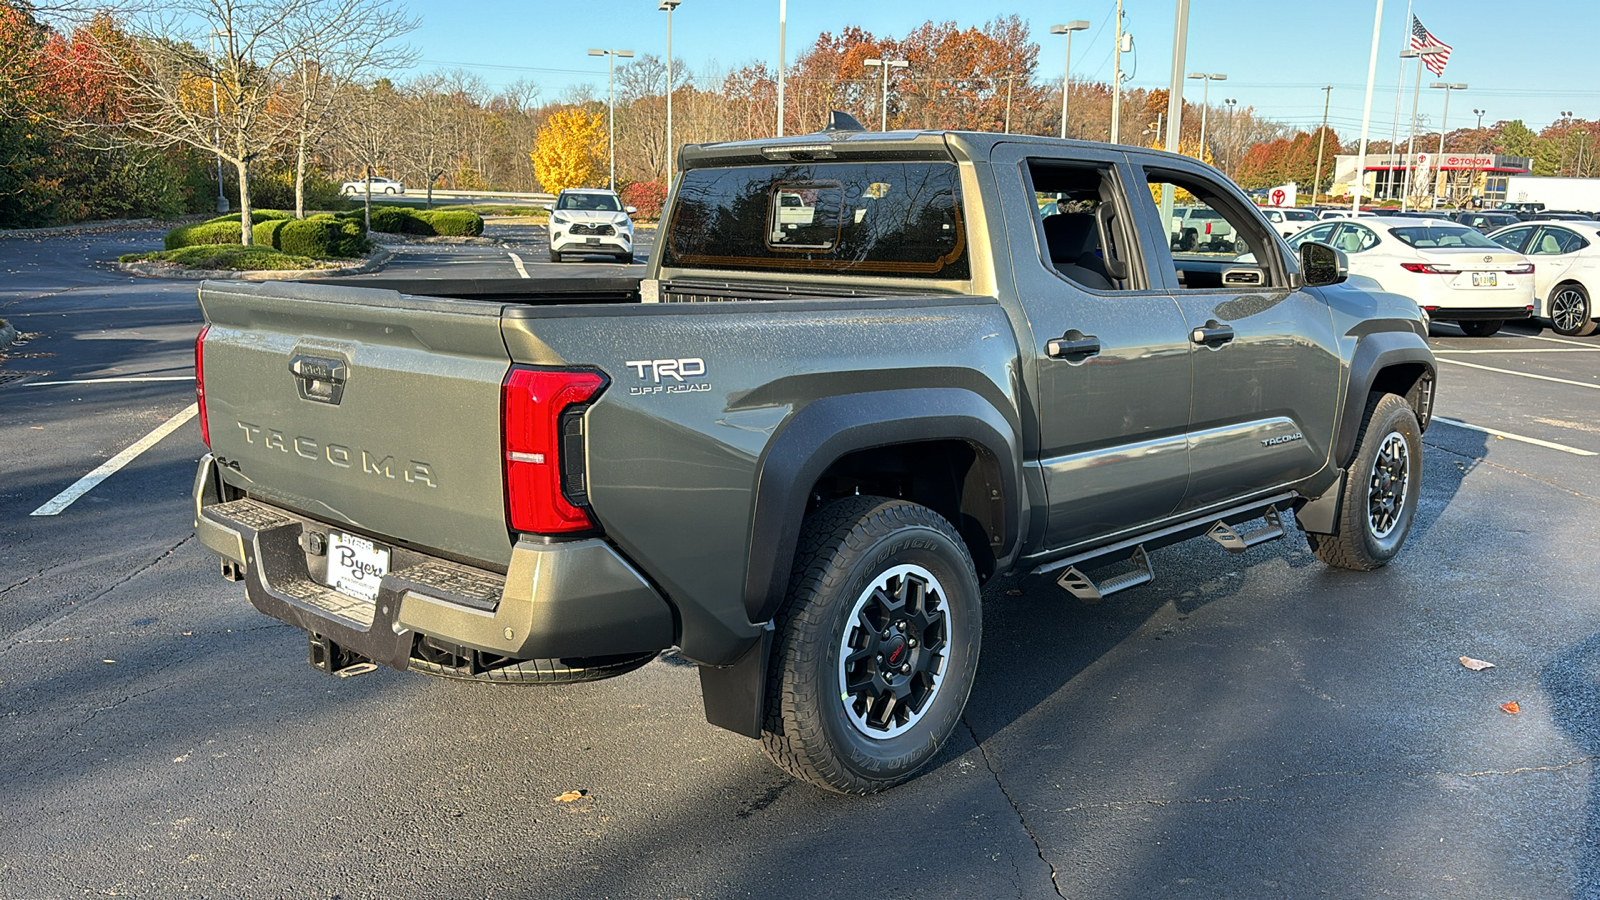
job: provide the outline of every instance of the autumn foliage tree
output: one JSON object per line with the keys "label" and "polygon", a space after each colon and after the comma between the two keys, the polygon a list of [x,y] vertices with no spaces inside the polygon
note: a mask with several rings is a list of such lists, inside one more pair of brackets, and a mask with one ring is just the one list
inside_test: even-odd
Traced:
{"label": "autumn foliage tree", "polygon": [[604,180],[606,145],[605,117],[599,113],[592,113],[580,108],[570,108],[553,113],[539,132],[531,154],[537,178],[546,191],[554,193],[567,188],[601,186]]}

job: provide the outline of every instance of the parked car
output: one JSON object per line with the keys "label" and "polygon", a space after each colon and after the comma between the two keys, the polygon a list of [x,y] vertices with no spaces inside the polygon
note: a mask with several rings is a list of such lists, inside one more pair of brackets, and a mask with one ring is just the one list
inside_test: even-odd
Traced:
{"label": "parked car", "polygon": [[[564,189],[558,196],[552,207],[549,226],[550,239],[549,258],[551,262],[561,262],[565,253],[607,254],[626,264],[631,264],[634,258],[633,227],[630,215],[637,210],[633,207],[624,207],[615,191],[600,189]],[[785,204],[785,210],[794,211],[792,206]],[[798,196],[793,201],[798,205]]]}
{"label": "parked car", "polygon": [[1287,238],[1318,220],[1317,214],[1313,210],[1294,208],[1263,207],[1260,211],[1267,220],[1279,234]]}
{"label": "parked car", "polygon": [[[196,535],[258,610],[301,629],[313,665],[331,674],[368,662],[490,686],[599,680],[640,668],[666,649],[697,667],[707,720],[761,741],[776,765],[823,788],[859,795],[909,780],[959,728],[981,653],[985,583],[1008,574],[1043,576],[1083,603],[1154,580],[1151,551],[1186,538],[1234,554],[1302,528],[1314,554],[1329,566],[1366,571],[1398,559],[1418,507],[1437,368],[1415,303],[1349,283],[1333,247],[1306,242],[1292,255],[1231,180],[1195,159],[1143,149],[1009,134],[835,131],[681,148],[678,180],[647,269],[632,277],[311,284],[203,282],[198,295],[206,323],[195,342],[200,432],[208,447],[193,485]],[[1150,188],[1124,189],[1132,176],[1206,203],[1258,257],[1255,265],[1170,251]],[[537,767],[541,744],[565,739],[570,721],[507,704],[502,715],[541,738],[503,750]],[[771,224],[790,215],[781,193],[800,195],[813,218],[773,245]],[[1069,196],[1080,209],[1040,218],[1038,197]],[[375,747],[406,724],[379,716],[367,737]],[[1183,552],[1168,598],[1195,586]],[[1071,642],[1070,621],[1031,624]],[[1413,552],[1413,580],[1441,562]],[[377,701],[373,690],[344,690],[350,706]],[[240,665],[278,664],[286,654],[258,653]]]}
{"label": "parked car", "polygon": [[1525,221],[1536,217],[1544,211],[1546,205],[1541,202],[1502,202],[1495,207],[1496,210],[1504,210],[1512,212]]}
{"label": "parked car", "polygon": [[1222,215],[1207,206],[1174,207],[1169,232],[1171,250],[1181,252],[1207,252],[1230,253],[1237,252],[1232,227]]}
{"label": "parked car", "polygon": [[1457,222],[1487,234],[1498,229],[1517,224],[1521,219],[1513,213],[1504,211],[1490,210],[1483,211],[1475,210],[1462,210],[1457,212],[1453,218]]}
{"label": "parked car", "polygon": [[1489,234],[1493,241],[1528,257],[1535,267],[1534,275],[1535,317],[1548,322],[1553,331],[1566,336],[1582,336],[1594,333],[1600,326],[1600,313],[1596,310],[1594,299],[1600,292],[1600,222],[1566,220],[1540,221],[1516,224]]}
{"label": "parked car", "polygon": [[1384,290],[1410,297],[1436,321],[1455,322],[1468,336],[1483,337],[1496,333],[1507,320],[1528,319],[1533,313],[1533,265],[1528,259],[1471,228],[1445,219],[1422,220],[1405,217],[1388,216],[1328,221],[1302,231],[1288,241],[1292,248],[1308,241],[1327,242],[1348,255],[1350,274],[1369,277]]}
{"label": "parked car", "polygon": [[1323,220],[1343,218],[1366,218],[1375,217],[1377,213],[1367,210],[1352,211],[1347,208],[1330,208],[1321,210],[1317,214],[1318,220]]}
{"label": "parked car", "polygon": [[363,194],[367,192],[367,186],[370,180],[370,193],[375,194],[384,194],[393,195],[406,193],[402,183],[393,179],[378,176],[374,176],[368,180],[346,181],[341,188],[342,193],[349,195]]}

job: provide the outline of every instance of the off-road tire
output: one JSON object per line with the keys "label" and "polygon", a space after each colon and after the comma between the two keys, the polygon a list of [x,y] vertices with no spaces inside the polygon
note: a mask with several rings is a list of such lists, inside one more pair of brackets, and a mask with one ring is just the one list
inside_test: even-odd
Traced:
{"label": "off-road tire", "polygon": [[1473,321],[1461,321],[1456,323],[1466,335],[1472,337],[1488,337],[1498,333],[1504,324],[1502,320],[1475,320]]}
{"label": "off-road tire", "polygon": [[[982,615],[977,575],[965,544],[950,523],[927,507],[897,499],[861,496],[838,500],[815,511],[804,523],[787,596],[775,619],[775,643],[769,670],[762,747],[778,766],[798,778],[837,793],[862,794],[883,790],[907,780],[934,757],[959,723],[978,665]],[[901,732],[870,736],[856,720],[841,675],[844,643],[857,638],[877,643],[876,628],[869,635],[859,626],[871,616],[861,605],[878,601],[872,587],[921,576],[891,574],[908,569],[931,575],[939,590],[923,593],[922,610],[941,597],[944,607],[937,628],[924,631],[921,646],[902,658],[919,665],[908,678],[928,688],[924,699],[892,707],[909,710]],[[910,624],[903,635],[919,634],[916,618],[907,614]],[[920,667],[941,661],[936,679]],[[884,624],[884,633],[895,633],[896,625]],[[882,666],[862,659],[860,665]]]}
{"label": "off-road tire", "polygon": [[562,257],[560,252],[553,250],[549,251],[549,261],[553,263],[558,263],[562,262]]}
{"label": "off-road tire", "polygon": [[[1375,393],[1369,398],[1353,458],[1346,472],[1340,512],[1333,534],[1306,533],[1309,545],[1318,559],[1331,567],[1371,572],[1389,562],[1403,546],[1413,520],[1420,492],[1422,472],[1421,430],[1415,412],[1400,395]],[[1397,503],[1393,505],[1392,524],[1384,531],[1380,523],[1391,514],[1383,511],[1388,505],[1380,500],[1375,508],[1374,501],[1393,487],[1393,471],[1379,464],[1379,453],[1394,449],[1390,437],[1397,436],[1405,457],[1405,476]]]}
{"label": "off-road tire", "polygon": [[529,660],[475,674],[467,674],[456,668],[412,657],[408,664],[411,671],[445,679],[507,685],[559,685],[598,681],[626,674],[642,667],[656,658],[657,652],[613,657]]}
{"label": "off-road tire", "polygon": [[1600,328],[1600,323],[1594,320],[1595,311],[1588,293],[1581,285],[1571,282],[1563,282],[1552,289],[1548,308],[1551,314],[1551,327],[1555,332],[1564,336],[1579,337],[1590,335]]}

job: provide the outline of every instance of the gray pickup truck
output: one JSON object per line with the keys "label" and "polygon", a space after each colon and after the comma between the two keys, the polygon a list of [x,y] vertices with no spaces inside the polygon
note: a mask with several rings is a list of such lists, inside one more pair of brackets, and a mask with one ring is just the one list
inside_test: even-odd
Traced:
{"label": "gray pickup truck", "polygon": [[[1312,242],[1292,254],[1243,194],[1213,169],[1188,158],[1140,149],[1010,135],[829,129],[809,136],[687,147],[644,279],[203,284],[196,362],[206,454],[194,485],[195,532],[259,610],[309,632],[311,663],[331,673],[369,662],[451,678],[520,685],[598,679],[638,668],[669,647],[698,666],[708,721],[757,739],[784,770],[836,792],[867,793],[910,779],[953,732],[973,684],[982,631],[981,585],[1004,573],[1040,574],[1087,600],[1152,581],[1154,548],[1197,537],[1238,553],[1297,525],[1326,564],[1364,571],[1398,553],[1416,510],[1436,368],[1415,303],[1348,285],[1338,251]],[[1252,263],[1173,251],[1158,204],[1169,189],[1220,214]]]}

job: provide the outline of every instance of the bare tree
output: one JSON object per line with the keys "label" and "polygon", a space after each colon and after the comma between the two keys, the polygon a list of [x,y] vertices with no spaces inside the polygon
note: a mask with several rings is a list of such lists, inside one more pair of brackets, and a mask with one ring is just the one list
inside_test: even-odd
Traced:
{"label": "bare tree", "polygon": [[285,86],[291,134],[295,144],[295,189],[296,217],[305,217],[304,183],[309,153],[335,123],[340,87],[366,81],[379,71],[411,65],[418,55],[410,48],[396,46],[395,42],[418,26],[419,20],[408,15],[404,8],[385,0],[303,0],[302,13],[286,21],[282,38],[293,65]]}
{"label": "bare tree", "polygon": [[409,180],[421,180],[427,186],[427,204],[431,209],[435,184],[458,162],[463,150],[463,118],[470,113],[459,96],[448,92],[445,76],[435,74],[418,78],[402,88],[401,105],[407,126],[397,134],[397,162]]}
{"label": "bare tree", "polygon": [[366,186],[363,199],[366,228],[371,229],[371,179],[373,172],[391,160],[402,120],[402,98],[387,79],[380,79],[370,87],[347,85],[338,94],[337,101],[343,111],[340,127],[337,131],[343,149],[355,163],[361,167]]}

